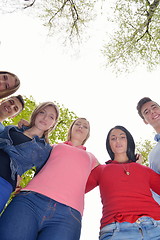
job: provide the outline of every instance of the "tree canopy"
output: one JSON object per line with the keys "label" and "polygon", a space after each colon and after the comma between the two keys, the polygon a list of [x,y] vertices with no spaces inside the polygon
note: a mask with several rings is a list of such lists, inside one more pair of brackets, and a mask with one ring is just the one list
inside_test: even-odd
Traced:
{"label": "tree canopy", "polygon": [[149,165],[148,162],[148,155],[152,149],[155,145],[155,143],[151,142],[152,141],[145,139],[147,140],[137,142],[136,145],[136,150],[138,154],[139,152],[142,156],[143,160],[143,164],[147,166]]}
{"label": "tree canopy", "polygon": [[114,9],[114,16],[113,22],[116,23],[116,29],[113,33],[109,38],[108,42],[104,46],[103,53],[107,58],[109,65],[118,66],[117,70],[121,71],[121,70],[125,69],[126,70],[132,68],[129,66],[136,66],[140,64],[145,64],[148,70],[152,70],[159,65],[160,61],[160,11],[159,0],[150,1],[146,0],[139,0],[141,1],[133,0],[127,0],[125,1],[121,0],[117,0]]}
{"label": "tree canopy", "polygon": [[[39,0],[30,0],[16,1],[12,2],[8,0],[2,0],[0,4],[1,12],[7,11],[10,12],[16,11],[22,9],[26,11],[30,9],[32,14],[38,13],[37,14],[43,21],[44,25],[49,27],[50,33],[53,36],[60,32],[64,39],[66,35],[72,42],[82,38],[86,34],[89,27],[88,23],[96,20],[96,16],[105,13],[104,24],[104,31],[107,35],[107,37],[104,41],[104,46],[102,46],[102,52],[107,66],[111,66],[116,71],[128,71],[132,68],[140,64],[145,65],[150,70],[156,68],[160,63],[160,5],[160,0],[113,0],[109,2],[105,0]],[[112,30],[112,33],[108,32],[109,26]],[[96,10],[101,8],[101,11]]]}

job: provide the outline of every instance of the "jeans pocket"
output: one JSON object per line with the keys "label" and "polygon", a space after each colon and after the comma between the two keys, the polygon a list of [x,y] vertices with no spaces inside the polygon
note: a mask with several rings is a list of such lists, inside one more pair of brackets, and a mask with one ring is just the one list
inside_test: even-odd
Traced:
{"label": "jeans pocket", "polygon": [[79,211],[76,210],[70,207],[69,206],[69,211],[71,216],[78,222],[81,224],[81,221],[82,217]]}
{"label": "jeans pocket", "polygon": [[99,240],[112,240],[115,235],[116,234],[118,230],[116,225],[114,223],[112,224],[106,225],[105,227],[101,229],[100,233]]}

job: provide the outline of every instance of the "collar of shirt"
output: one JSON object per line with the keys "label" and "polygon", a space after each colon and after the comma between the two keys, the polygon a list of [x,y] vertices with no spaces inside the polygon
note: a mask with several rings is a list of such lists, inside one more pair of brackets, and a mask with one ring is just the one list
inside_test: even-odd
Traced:
{"label": "collar of shirt", "polygon": [[[75,147],[85,150],[87,150],[85,149],[87,148],[82,145],[80,145],[78,146]],[[69,145],[72,146],[73,146],[72,142],[70,141],[65,141],[64,143]]]}
{"label": "collar of shirt", "polygon": [[156,134],[154,138],[155,141],[159,142],[160,140],[160,134]]}

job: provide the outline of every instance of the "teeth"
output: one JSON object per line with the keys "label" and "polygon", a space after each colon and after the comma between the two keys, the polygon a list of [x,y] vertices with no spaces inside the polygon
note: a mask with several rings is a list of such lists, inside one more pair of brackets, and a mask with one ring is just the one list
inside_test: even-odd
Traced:
{"label": "teeth", "polygon": [[157,115],[152,118],[155,119],[159,117],[159,115]]}

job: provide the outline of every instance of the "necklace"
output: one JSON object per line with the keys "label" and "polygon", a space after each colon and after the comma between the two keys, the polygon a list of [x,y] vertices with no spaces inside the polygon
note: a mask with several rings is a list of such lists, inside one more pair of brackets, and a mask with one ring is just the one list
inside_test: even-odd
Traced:
{"label": "necklace", "polygon": [[125,174],[129,176],[130,174],[129,169],[126,168],[127,165],[129,167],[128,164],[126,165],[127,164],[123,165],[125,164],[122,164],[123,168]]}

